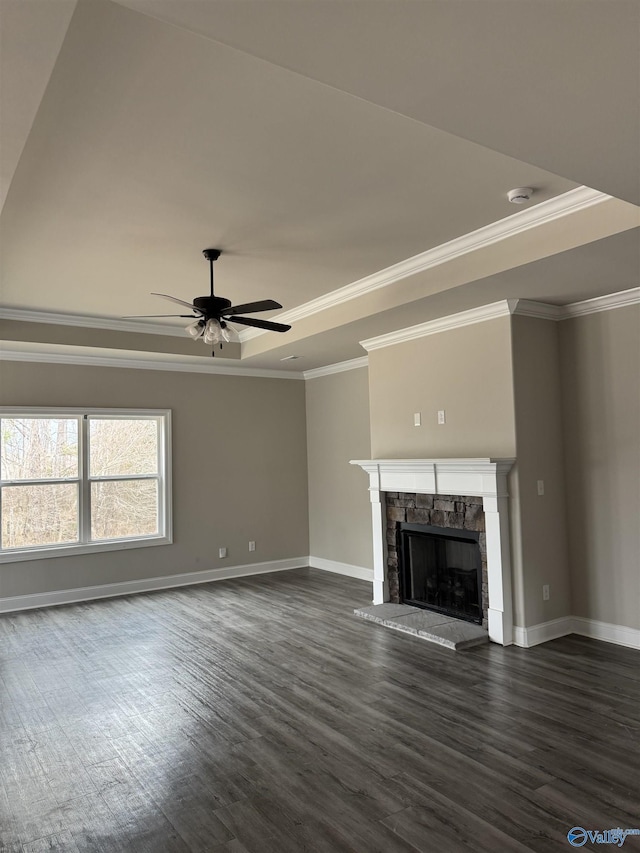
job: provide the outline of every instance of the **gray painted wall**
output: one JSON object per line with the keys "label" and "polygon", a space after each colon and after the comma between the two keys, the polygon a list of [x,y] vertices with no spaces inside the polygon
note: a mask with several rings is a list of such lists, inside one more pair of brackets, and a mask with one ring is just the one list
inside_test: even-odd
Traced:
{"label": "gray painted wall", "polygon": [[[372,351],[369,355],[370,404],[371,412],[371,446],[373,458],[407,458],[515,456],[515,427],[514,420],[510,317],[504,317]],[[437,425],[437,412],[440,408],[446,410],[446,425]],[[415,412],[422,412],[422,427],[414,427]]]}
{"label": "gray painted wall", "polygon": [[370,458],[368,372],[366,367],[306,381],[308,470],[309,484],[310,552],[313,556],[371,569],[373,565],[371,508],[368,491],[368,478],[361,468],[349,465],[349,460]]}
{"label": "gray painted wall", "polygon": [[636,305],[567,320],[560,324],[562,364],[564,425],[573,615],[640,629],[640,306]]}
{"label": "gray painted wall", "polygon": [[[371,567],[371,523],[366,476],[347,462],[354,457],[518,456],[518,466],[511,479],[515,622],[526,627],[570,614],[640,629],[640,307],[634,305],[557,323],[523,317],[503,318],[371,352],[369,367],[302,382],[295,381],[5,362],[0,363],[0,402],[5,405],[94,406],[172,408],[174,432],[174,546],[7,564],[0,571],[0,596],[33,593],[309,555],[358,566]],[[436,411],[447,410],[447,425],[436,425]],[[542,583],[551,584],[550,602],[542,602]],[[415,411],[422,411],[423,427],[412,426]],[[537,496],[536,480],[545,480],[545,496]],[[229,558],[218,560],[217,548],[229,547]],[[247,552],[248,539],[258,542],[255,555]]]}
{"label": "gray painted wall", "polygon": [[[1,405],[167,408],[172,409],[174,545],[3,564],[0,568],[0,597],[87,586],[304,556],[309,554],[304,381],[299,381],[109,368],[2,362],[0,366]],[[218,559],[218,547],[227,546],[229,557]],[[256,553],[248,553],[248,540],[256,540]]]}

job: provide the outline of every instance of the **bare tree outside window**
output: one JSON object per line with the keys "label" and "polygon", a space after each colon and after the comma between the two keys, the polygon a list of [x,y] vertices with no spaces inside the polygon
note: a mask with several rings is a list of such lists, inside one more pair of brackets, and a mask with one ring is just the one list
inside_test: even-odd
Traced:
{"label": "bare tree outside window", "polygon": [[3,488],[2,513],[2,548],[29,547],[67,543],[78,541],[78,488],[76,483],[68,484],[27,485],[19,487],[7,487]]}
{"label": "bare tree outside window", "polygon": [[79,450],[77,418],[2,418],[0,477],[4,481],[74,478],[78,476],[78,456]]}
{"label": "bare tree outside window", "polygon": [[0,476],[1,480],[24,485],[5,486],[2,490],[2,534],[1,543],[3,548],[14,548],[73,542],[79,539],[78,516],[78,482],[62,483],[29,483],[25,481],[77,480],[79,471],[78,419],[12,418],[1,418],[1,437]]}
{"label": "bare tree outside window", "polygon": [[164,416],[110,416],[106,414],[74,414],[70,416],[0,416],[0,512],[1,518],[0,555],[13,549],[42,548],[76,543],[80,545],[139,538],[165,536],[162,507],[167,505],[161,442],[165,427]]}
{"label": "bare tree outside window", "polygon": [[90,477],[112,476],[142,474],[158,474],[158,429],[156,420],[126,419],[111,420],[91,418],[89,422]]}
{"label": "bare tree outside window", "polygon": [[[136,475],[158,475],[158,429],[156,421],[91,419],[89,425],[90,477],[132,477]],[[112,479],[91,482],[91,539],[107,539],[155,534],[158,526],[158,493],[156,479]]]}

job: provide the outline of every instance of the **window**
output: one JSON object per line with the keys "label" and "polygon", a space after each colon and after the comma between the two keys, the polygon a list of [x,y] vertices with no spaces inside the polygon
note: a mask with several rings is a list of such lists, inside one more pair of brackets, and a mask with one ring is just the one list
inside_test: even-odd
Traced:
{"label": "window", "polygon": [[170,449],[170,411],[10,409],[0,409],[0,562],[171,543]]}

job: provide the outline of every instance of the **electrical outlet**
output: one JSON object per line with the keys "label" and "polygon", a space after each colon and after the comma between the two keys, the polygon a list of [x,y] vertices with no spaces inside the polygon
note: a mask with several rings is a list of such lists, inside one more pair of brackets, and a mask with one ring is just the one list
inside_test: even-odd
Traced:
{"label": "electrical outlet", "polygon": [[537,483],[537,492],[538,496],[543,496],[545,492],[544,489],[544,481],[542,480],[538,480]]}
{"label": "electrical outlet", "polygon": [[219,549],[219,558],[225,558],[227,555],[227,549],[226,547],[222,547],[220,548]]}
{"label": "electrical outlet", "polygon": [[438,410],[437,415],[437,421],[439,425],[442,425],[446,423],[446,419],[445,410]]}
{"label": "electrical outlet", "polygon": [[256,549],[256,545],[255,541],[249,541],[248,545],[248,549],[250,552],[254,552]]}
{"label": "electrical outlet", "polygon": [[418,427],[421,426],[421,412],[416,412],[418,413],[414,413],[414,426]]}
{"label": "electrical outlet", "polygon": [[550,597],[550,587],[548,584],[544,584],[542,588],[543,592],[543,601],[548,601]]}

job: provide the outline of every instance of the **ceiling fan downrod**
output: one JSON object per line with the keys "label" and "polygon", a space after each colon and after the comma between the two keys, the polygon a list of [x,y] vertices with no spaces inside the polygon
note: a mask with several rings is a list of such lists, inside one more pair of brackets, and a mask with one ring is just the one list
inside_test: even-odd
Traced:
{"label": "ceiling fan downrod", "polygon": [[204,257],[209,261],[210,269],[210,296],[213,297],[214,295],[214,277],[213,264],[219,257],[221,253],[221,250],[211,248],[209,249],[205,249],[203,252]]}

